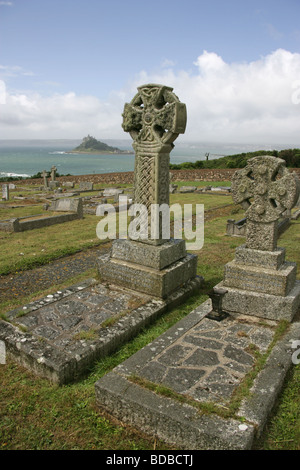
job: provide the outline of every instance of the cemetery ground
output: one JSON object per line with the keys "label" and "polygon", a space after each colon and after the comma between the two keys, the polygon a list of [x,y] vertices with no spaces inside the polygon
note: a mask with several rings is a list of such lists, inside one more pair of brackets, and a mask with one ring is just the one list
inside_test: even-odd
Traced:
{"label": "cemetery ground", "polygon": [[[203,203],[205,207],[205,236],[203,248],[198,252],[198,273],[206,279],[198,294],[166,313],[147,329],[143,329],[135,338],[119,348],[116,352],[97,362],[84,377],[75,383],[61,386],[51,385],[47,380],[39,378],[12,362],[0,366],[1,393],[0,398],[0,449],[37,450],[95,449],[100,450],[172,450],[171,446],[147,436],[100,412],[95,403],[95,382],[119,364],[167,330],[208,298],[207,292],[222,279],[224,265],[234,257],[235,249],[244,242],[243,238],[225,236],[227,218],[243,218],[243,211],[233,204],[230,196],[213,194],[209,195],[192,193],[184,194],[170,194],[170,203]],[[97,253],[108,251],[110,242],[101,242],[96,236],[97,217],[85,213],[84,220],[75,220],[62,224],[20,233],[0,232],[0,310],[2,318],[11,310],[69,286],[97,276],[97,271],[94,262]],[[300,366],[293,365],[277,405],[262,437],[255,445],[256,449],[277,450],[300,450]],[[286,248],[286,258],[297,262],[299,279],[300,253],[298,248],[300,239],[300,220],[295,220],[285,233],[281,235],[278,245]],[[43,201],[36,205],[28,204],[23,207],[11,209],[9,202],[2,205],[0,219],[35,215],[42,212]],[[248,393],[255,374],[255,368],[248,374],[236,400]],[[22,195],[34,198],[38,191],[31,187],[21,191]],[[256,372],[263,364],[266,358],[256,353]],[[206,186],[205,182],[175,183],[179,185]],[[278,335],[286,328],[285,322],[281,322]],[[165,389],[160,392],[168,394],[169,390]],[[220,186],[219,182],[210,184]],[[213,412],[213,408],[204,412]],[[222,182],[225,187],[229,182]]]}

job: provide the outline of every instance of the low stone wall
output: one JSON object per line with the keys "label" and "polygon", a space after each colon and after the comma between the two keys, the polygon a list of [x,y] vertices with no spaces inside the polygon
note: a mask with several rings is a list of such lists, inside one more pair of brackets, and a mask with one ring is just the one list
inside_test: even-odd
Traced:
{"label": "low stone wall", "polygon": [[39,228],[46,227],[57,224],[67,222],[78,219],[79,218],[77,213],[72,213],[74,214],[65,214],[54,216],[42,218],[34,220],[24,221],[19,223],[16,230],[14,231],[21,232],[31,230]]}
{"label": "low stone wall", "polygon": [[18,219],[13,218],[15,219],[9,219],[0,221],[0,231],[12,232],[17,231],[16,228],[17,228],[19,223],[18,220]]}
{"label": "low stone wall", "polygon": [[61,223],[67,222],[81,218],[77,213],[72,213],[70,214],[65,214],[53,216],[37,218],[36,219],[24,220],[23,221],[17,218],[8,220],[0,221],[0,231],[17,232],[21,232],[49,226]]}
{"label": "low stone wall", "polygon": [[[170,170],[172,177],[172,182],[177,181],[231,181],[233,175],[237,169],[200,169],[196,170]],[[95,184],[100,184],[102,183],[114,185],[125,184],[133,184],[134,180],[134,172],[120,172],[116,173],[97,174],[87,175],[64,176],[56,179],[61,183],[73,181],[77,184],[81,182],[91,182]],[[32,179],[17,181],[13,182],[17,185],[43,185],[43,178],[39,179]],[[295,172],[300,179],[300,168],[299,168],[289,170]]]}

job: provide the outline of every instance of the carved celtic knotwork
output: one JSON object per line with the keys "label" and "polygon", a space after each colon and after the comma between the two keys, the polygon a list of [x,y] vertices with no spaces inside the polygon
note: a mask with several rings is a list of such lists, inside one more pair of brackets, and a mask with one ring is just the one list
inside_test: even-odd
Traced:
{"label": "carved celtic knotwork", "polygon": [[246,211],[245,216],[253,222],[268,223],[276,221],[286,209],[291,209],[297,201],[299,196],[299,183],[297,177],[286,168],[284,160],[270,156],[258,156],[249,160],[247,166],[243,169],[237,171],[232,180],[232,193],[233,199],[236,204],[242,204]]}
{"label": "carved celtic knotwork", "polygon": [[135,175],[135,192],[134,197],[135,203],[144,204],[147,208],[149,210],[152,203],[155,203],[155,156],[143,156],[138,159]]}
{"label": "carved celtic knotwork", "polygon": [[131,102],[125,104],[123,115],[123,126],[124,131],[129,132],[134,141],[139,142],[149,142],[172,143],[180,133],[184,133],[186,125],[186,109],[185,104],[181,103],[176,95],[172,92],[172,88],[160,85],[148,84],[138,88],[138,92]]}

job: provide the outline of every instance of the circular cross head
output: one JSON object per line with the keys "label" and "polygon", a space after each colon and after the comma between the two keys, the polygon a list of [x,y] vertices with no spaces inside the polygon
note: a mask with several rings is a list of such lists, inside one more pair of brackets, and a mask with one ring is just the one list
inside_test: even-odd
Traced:
{"label": "circular cross head", "polygon": [[246,211],[246,217],[255,222],[262,222],[266,223],[276,221],[286,209],[291,209],[296,203],[299,197],[299,181],[297,177],[286,168],[284,160],[270,156],[259,156],[248,160],[247,166],[234,174],[232,181],[232,195],[233,199],[236,204],[242,204]]}
{"label": "circular cross head", "polygon": [[177,137],[181,133],[185,133],[186,123],[186,105],[180,102],[177,96],[173,93],[173,89],[163,85],[149,84],[138,87],[138,92],[130,103],[126,103],[124,107],[122,126],[125,132],[129,132],[134,141],[142,143],[154,143],[171,144]]}

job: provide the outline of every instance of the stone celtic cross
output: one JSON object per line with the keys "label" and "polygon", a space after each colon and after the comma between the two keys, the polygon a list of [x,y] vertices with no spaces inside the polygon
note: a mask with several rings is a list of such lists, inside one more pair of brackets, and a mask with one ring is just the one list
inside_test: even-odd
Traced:
{"label": "stone celtic cross", "polygon": [[54,166],[52,166],[51,169],[51,181],[55,181],[55,179],[57,168]]}
{"label": "stone celtic cross", "polygon": [[151,204],[169,204],[169,169],[170,153],[173,147],[173,143],[180,133],[184,133],[186,126],[186,107],[173,92],[172,88],[166,86],[154,84],[149,84],[138,87],[138,92],[130,103],[125,103],[122,126],[125,132],[129,132],[133,140],[133,147],[135,151],[134,194],[134,204],[144,204],[149,212]]}
{"label": "stone celtic cross", "polygon": [[48,182],[47,178],[48,176],[48,172],[45,171],[47,170],[43,170],[43,172],[41,174],[43,178],[44,186],[45,188],[48,187]]}
{"label": "stone celtic cross", "polygon": [[236,204],[241,204],[246,211],[245,214],[247,218],[246,246],[249,248],[268,251],[272,251],[276,248],[278,233],[277,235],[278,220],[285,210],[290,209],[296,204],[299,196],[299,181],[297,177],[286,168],[284,160],[270,156],[258,156],[249,160],[246,167],[236,172],[232,180],[232,195],[233,199]]}

